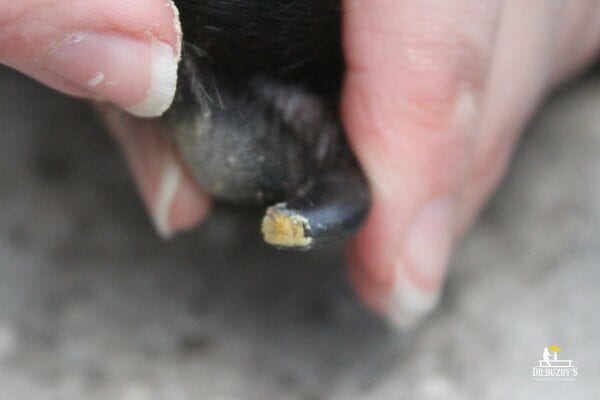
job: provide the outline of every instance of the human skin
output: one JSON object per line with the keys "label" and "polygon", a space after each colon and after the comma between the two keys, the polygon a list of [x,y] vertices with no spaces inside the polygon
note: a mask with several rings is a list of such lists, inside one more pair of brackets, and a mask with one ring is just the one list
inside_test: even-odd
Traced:
{"label": "human skin", "polygon": [[[359,294],[368,304],[398,326],[411,325],[436,305],[454,245],[469,227],[500,180],[524,125],[550,90],[588,65],[595,57],[600,46],[600,2],[593,0],[344,0],[344,44],[347,66],[342,106],[343,121],[352,146],[370,181],[374,204],[365,227],[348,246],[349,275]],[[138,187],[159,232],[166,237],[198,225],[209,211],[209,201],[179,164],[162,132],[162,127],[153,120],[138,118],[162,115],[173,97],[181,37],[174,5],[169,0],[0,0],[0,61],[63,93],[107,102],[100,106],[111,132],[127,158]]]}

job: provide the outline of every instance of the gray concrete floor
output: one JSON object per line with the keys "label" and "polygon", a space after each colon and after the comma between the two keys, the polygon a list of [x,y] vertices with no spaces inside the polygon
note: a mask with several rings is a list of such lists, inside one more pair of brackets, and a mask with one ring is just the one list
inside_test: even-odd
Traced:
{"label": "gray concrete floor", "polygon": [[[599,399],[600,391],[600,77],[590,77],[553,100],[527,134],[504,185],[455,257],[441,307],[412,334],[398,334],[367,312],[353,296],[344,277],[339,247],[305,254],[276,252],[260,244],[254,235],[255,219],[218,212],[203,228],[165,243],[153,233],[120,158],[86,104],[57,95],[14,73],[0,69],[0,384],[0,399],[104,399],[109,400],[260,399],[316,400],[321,399]],[[573,359],[580,370],[576,382],[535,382],[531,375],[544,347],[554,342],[563,348],[562,358]]]}

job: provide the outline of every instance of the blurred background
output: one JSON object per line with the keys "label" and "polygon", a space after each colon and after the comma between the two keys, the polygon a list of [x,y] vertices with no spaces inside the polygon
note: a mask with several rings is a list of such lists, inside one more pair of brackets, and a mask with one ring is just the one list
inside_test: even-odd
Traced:
{"label": "blurred background", "polygon": [[[0,399],[210,400],[433,399],[600,399],[600,73],[590,74],[553,97],[529,128],[502,187],[454,257],[440,308],[412,333],[396,333],[357,302],[345,278],[340,247],[305,253],[282,253],[263,246],[256,233],[258,218],[219,210],[201,228],[165,243],[156,236],[120,157],[88,104],[56,94],[21,76],[0,67]],[[561,359],[572,359],[579,372],[575,382],[539,382],[532,379],[532,370],[550,343],[562,347]]]}

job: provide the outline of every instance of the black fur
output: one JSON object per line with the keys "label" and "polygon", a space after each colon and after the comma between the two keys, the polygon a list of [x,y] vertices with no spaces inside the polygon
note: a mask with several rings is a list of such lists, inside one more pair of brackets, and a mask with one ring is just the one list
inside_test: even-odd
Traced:
{"label": "black fur", "polygon": [[[180,11],[184,37],[184,46],[176,99],[168,116],[182,157],[203,188],[216,198],[238,204],[270,204],[307,193],[329,171],[340,171],[344,174],[361,175],[344,140],[338,111],[340,91],[344,67],[341,42],[341,19],[340,0],[174,0]],[[319,206],[335,206],[335,201]]]}
{"label": "black fur", "polygon": [[235,80],[247,79],[258,74],[273,76],[289,83],[300,84],[317,93],[328,96],[337,96],[342,75],[343,61],[341,46],[341,16],[339,0],[176,0],[180,13],[188,57],[196,49],[207,57],[207,61],[218,68],[219,75]]}

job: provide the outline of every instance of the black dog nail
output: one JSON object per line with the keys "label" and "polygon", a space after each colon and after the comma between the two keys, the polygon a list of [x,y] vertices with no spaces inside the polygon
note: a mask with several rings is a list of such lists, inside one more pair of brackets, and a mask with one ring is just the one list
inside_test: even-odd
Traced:
{"label": "black dog nail", "polygon": [[330,243],[349,237],[358,230],[366,218],[369,208],[369,193],[363,177],[357,170],[351,167],[324,173],[308,190],[289,200],[275,205],[268,208],[262,222],[262,231],[265,242],[280,248],[304,250]]}
{"label": "black dog nail", "polygon": [[345,140],[338,110],[344,66],[341,45],[341,23],[340,0],[175,0],[180,12],[184,36],[184,47],[175,102],[166,117],[174,132],[174,138],[183,160],[204,190],[217,199],[239,205],[269,206],[261,225],[265,242],[281,248],[306,249],[348,237],[360,227],[368,212],[369,198],[367,185]]}

